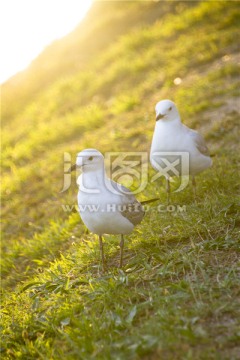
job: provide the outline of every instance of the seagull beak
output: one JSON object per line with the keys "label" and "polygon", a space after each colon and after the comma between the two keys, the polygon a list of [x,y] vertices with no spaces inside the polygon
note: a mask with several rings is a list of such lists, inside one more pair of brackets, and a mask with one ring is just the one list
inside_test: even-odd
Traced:
{"label": "seagull beak", "polygon": [[77,170],[78,168],[82,168],[84,166],[83,159],[81,156],[78,156],[77,161],[77,163],[73,164],[69,169],[67,173],[69,173],[69,174],[73,171]]}
{"label": "seagull beak", "polygon": [[156,121],[160,120],[160,119],[164,118],[165,115],[164,115],[160,113],[156,116]]}
{"label": "seagull beak", "polygon": [[69,169],[67,172],[67,173],[71,173],[71,172],[76,170],[77,166],[76,164],[73,164]]}

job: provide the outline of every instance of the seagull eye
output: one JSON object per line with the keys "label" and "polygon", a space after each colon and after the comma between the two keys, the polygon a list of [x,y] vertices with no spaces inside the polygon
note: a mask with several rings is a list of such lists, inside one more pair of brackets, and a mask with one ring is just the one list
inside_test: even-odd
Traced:
{"label": "seagull eye", "polygon": [[93,156],[91,156],[87,159],[91,161],[93,160]]}
{"label": "seagull eye", "polygon": [[172,107],[170,107],[169,110],[170,112],[172,109]]}

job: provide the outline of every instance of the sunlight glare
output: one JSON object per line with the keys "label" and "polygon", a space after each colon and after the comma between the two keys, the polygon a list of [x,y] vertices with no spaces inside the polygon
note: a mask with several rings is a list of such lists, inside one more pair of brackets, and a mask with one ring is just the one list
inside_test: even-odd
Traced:
{"label": "sunlight glare", "polygon": [[1,3],[0,33],[1,31],[1,56],[0,83],[4,82],[11,76],[27,67],[34,58],[40,54],[43,49],[53,41],[62,37],[73,30],[81,21],[92,4],[92,0],[14,0],[3,0]]}

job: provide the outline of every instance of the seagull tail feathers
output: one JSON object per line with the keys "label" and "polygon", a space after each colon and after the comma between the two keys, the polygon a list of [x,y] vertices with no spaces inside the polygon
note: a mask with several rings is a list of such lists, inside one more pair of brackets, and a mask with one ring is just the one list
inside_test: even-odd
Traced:
{"label": "seagull tail feathers", "polygon": [[139,202],[142,204],[140,205],[143,205],[154,202],[160,200],[160,198],[155,198],[151,199]]}

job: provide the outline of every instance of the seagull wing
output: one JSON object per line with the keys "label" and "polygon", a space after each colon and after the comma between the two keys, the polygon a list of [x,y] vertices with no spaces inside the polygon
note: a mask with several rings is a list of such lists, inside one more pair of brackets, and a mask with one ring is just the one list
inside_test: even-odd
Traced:
{"label": "seagull wing", "polygon": [[206,144],[204,139],[201,134],[200,134],[196,131],[186,127],[190,136],[192,137],[196,147],[201,154],[206,156],[210,156],[209,150]]}
{"label": "seagull wing", "polygon": [[119,193],[119,197],[122,205],[123,205],[121,210],[120,211],[121,215],[126,218],[135,226],[140,223],[145,213],[143,209],[142,205],[135,197],[131,192],[129,189],[122,185],[111,180],[111,184],[114,189],[115,190]]}

